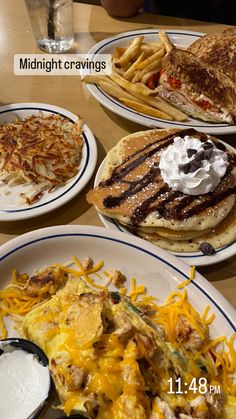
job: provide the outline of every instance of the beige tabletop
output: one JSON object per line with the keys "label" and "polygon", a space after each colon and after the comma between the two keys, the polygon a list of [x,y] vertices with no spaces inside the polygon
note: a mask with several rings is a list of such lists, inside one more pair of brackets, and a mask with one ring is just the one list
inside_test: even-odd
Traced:
{"label": "beige tabletop", "polygon": [[[88,92],[81,82],[79,76],[14,76],[13,59],[15,53],[39,53],[33,38],[29,21],[23,0],[0,0],[0,93],[0,103],[3,105],[18,102],[42,102],[60,106],[80,115],[89,126],[97,139],[98,151],[98,166],[103,159],[107,151],[116,144],[118,140],[128,133],[140,130],[141,126],[123,119],[102,107]],[[168,28],[185,29],[203,32],[214,32],[223,30],[225,25],[199,22],[176,18],[153,15],[141,14],[129,20],[110,18],[101,7],[75,3],[74,9],[76,40],[76,52],[87,52],[90,47],[104,38],[129,30],[149,28]],[[81,194],[61,208],[41,217],[19,222],[0,222],[0,245],[16,236],[31,230],[53,225],[70,224],[102,225],[95,211],[86,201],[85,195],[93,183],[93,178],[90,183]],[[209,267],[197,269],[236,307],[236,255],[229,260]],[[233,146],[236,141],[235,136],[228,136],[223,138]]]}

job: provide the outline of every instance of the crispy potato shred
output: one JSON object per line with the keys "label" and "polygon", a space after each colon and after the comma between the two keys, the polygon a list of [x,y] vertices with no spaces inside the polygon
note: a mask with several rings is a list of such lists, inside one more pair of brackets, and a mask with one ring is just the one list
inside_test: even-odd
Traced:
{"label": "crispy potato shred", "polygon": [[78,173],[82,152],[83,140],[81,127],[82,123],[80,119],[75,123],[65,117],[58,115],[45,116],[41,113],[20,120],[0,125],[0,181],[9,186],[20,185],[24,184],[29,187],[29,192],[21,193],[22,200],[30,205],[36,202],[41,198],[45,191],[52,191],[56,188],[65,184]]}
{"label": "crispy potato shred", "polygon": [[166,120],[185,121],[187,116],[176,108],[163,99],[158,96],[159,79],[162,72],[162,61],[165,55],[174,47],[167,35],[164,31],[160,31],[155,42],[146,42],[143,36],[138,36],[125,48],[117,47],[112,56],[112,74],[108,76],[104,75],[86,75],[83,79],[84,82],[98,85],[107,93],[117,99],[128,107],[135,110],[140,113]]}
{"label": "crispy potato shred", "polygon": [[[127,419],[131,416],[138,419],[179,418],[233,418],[236,410],[236,355],[234,342],[235,334],[229,339],[225,336],[211,338],[211,325],[215,317],[209,305],[200,314],[188,300],[187,287],[194,278],[194,267],[191,268],[189,280],[184,282],[166,298],[165,303],[159,304],[156,297],[148,294],[144,285],[138,284],[135,278],[128,279],[124,274],[116,270],[105,271],[103,260],[96,263],[89,257],[80,260],[74,256],[71,261],[63,265],[58,263],[47,267],[31,275],[14,270],[9,285],[0,292],[0,338],[7,338],[6,317],[14,321],[15,326],[22,336],[30,339],[39,344],[49,357],[51,371],[61,402],[60,408],[68,415],[73,411],[83,410],[89,418],[117,418]],[[188,390],[186,394],[167,393],[170,376],[174,381],[179,377],[191,385],[193,379],[200,380],[203,376],[206,384],[205,392],[200,392],[198,387],[195,392]],[[118,293],[108,289],[110,284],[119,289]],[[56,342],[60,342],[59,353],[55,352]],[[27,334],[22,334],[22,330],[28,330]],[[67,359],[71,352],[71,359]],[[214,393],[212,388],[218,389]]]}

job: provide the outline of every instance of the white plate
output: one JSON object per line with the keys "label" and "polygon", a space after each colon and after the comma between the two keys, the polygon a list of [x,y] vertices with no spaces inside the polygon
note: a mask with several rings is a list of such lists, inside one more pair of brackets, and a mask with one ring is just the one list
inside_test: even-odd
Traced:
{"label": "white plate", "polygon": [[[186,263],[191,266],[191,265],[200,266],[205,266],[217,263],[227,259],[236,254],[236,240],[230,244],[216,250],[215,254],[208,256],[202,254],[202,252],[197,252],[185,253],[169,251],[171,253],[181,259]],[[99,217],[105,227],[114,231],[119,231],[124,232],[130,235],[134,235],[116,220],[109,217],[103,215],[98,212]],[[105,158],[99,168],[96,175],[94,186],[98,185],[102,176],[103,169],[105,161]],[[225,143],[225,142],[221,141],[225,146],[235,153],[236,153],[236,149]]]}
{"label": "white plate", "polygon": [[[172,255],[136,237],[119,232],[109,231],[100,227],[76,226],[66,225],[46,228],[27,233],[8,242],[0,248],[0,288],[4,287],[8,283],[13,269],[22,272],[33,273],[35,269],[39,269],[56,262],[63,263],[69,260],[75,255],[81,259],[86,256],[90,256],[95,261],[103,259],[105,263],[105,270],[116,269],[124,273],[128,278],[136,277],[137,282],[145,285],[149,293],[157,296],[162,303],[175,287],[189,276],[189,267]],[[210,329],[212,338],[223,335],[230,337],[236,329],[235,312],[233,308],[215,288],[197,272],[195,278],[188,287],[188,297],[200,314],[209,303],[216,317]],[[58,411],[49,409],[43,419],[52,419],[61,415]],[[11,337],[17,336],[14,330]]]}
{"label": "white plate", "polygon": [[[173,127],[185,128],[192,127],[202,132],[214,134],[228,134],[236,132],[236,125],[230,125],[222,123],[218,124],[214,123],[209,123],[190,118],[186,122],[170,121],[157,118],[140,113],[126,106],[105,92],[98,86],[90,84],[86,84],[87,87],[90,92],[102,105],[118,115],[142,125],[154,128],[169,128]],[[144,36],[145,41],[155,41],[159,30],[155,29],[149,29],[147,30],[137,30],[124,33],[108,38],[98,43],[91,48],[88,54],[96,55],[97,54],[112,54],[116,47],[124,47],[137,36],[142,35]],[[170,29],[165,31],[176,46],[185,48],[205,34],[199,32],[187,31],[183,30]]]}
{"label": "white plate", "polygon": [[[7,195],[0,195],[0,221],[13,221],[26,219],[44,214],[57,208],[66,203],[82,190],[91,178],[95,168],[97,160],[97,148],[95,139],[92,133],[86,124],[83,124],[83,136],[84,144],[82,152],[82,157],[79,170],[77,175],[65,185],[48,194],[47,191],[39,201],[32,205],[23,204],[19,206],[19,193],[25,190],[23,186],[16,186],[9,188],[11,194]],[[0,124],[7,123],[20,118],[22,119],[31,115],[37,115],[40,110],[44,115],[59,114],[68,118],[74,122],[78,119],[76,115],[62,108],[52,105],[40,103],[19,103],[0,107]]]}

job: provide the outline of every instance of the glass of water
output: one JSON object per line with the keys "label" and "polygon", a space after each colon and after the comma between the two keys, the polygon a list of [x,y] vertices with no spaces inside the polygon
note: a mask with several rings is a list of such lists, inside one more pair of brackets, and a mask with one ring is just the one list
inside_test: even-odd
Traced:
{"label": "glass of water", "polygon": [[39,48],[47,52],[54,53],[62,53],[72,48],[74,41],[73,11],[73,0],[25,0],[25,2],[29,15],[34,36],[37,44]]}

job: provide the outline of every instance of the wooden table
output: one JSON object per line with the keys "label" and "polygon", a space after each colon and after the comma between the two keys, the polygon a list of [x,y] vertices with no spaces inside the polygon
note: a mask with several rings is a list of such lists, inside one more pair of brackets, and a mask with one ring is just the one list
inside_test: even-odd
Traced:
{"label": "wooden table", "polygon": [[[79,114],[90,127],[96,137],[99,151],[98,160],[98,166],[108,150],[116,144],[118,140],[127,134],[141,129],[140,125],[128,121],[116,115],[105,109],[90,95],[77,76],[33,76],[15,76],[13,69],[13,58],[15,53],[39,53],[33,38],[29,21],[23,0],[0,0],[0,63],[1,69],[0,73],[1,89],[0,103],[4,105],[17,102],[42,102],[57,105]],[[101,7],[75,3],[74,8],[76,40],[77,41],[76,52],[87,52],[90,47],[100,40],[124,31],[148,28],[167,28],[186,29],[204,32],[214,32],[223,30],[226,26],[222,25],[154,15],[141,14],[129,20],[110,18]],[[73,224],[102,225],[95,211],[86,201],[85,194],[93,185],[93,178],[90,183],[82,193],[62,208],[41,217],[27,221],[8,223],[0,223],[0,245],[15,236],[31,230],[52,225]],[[199,268],[199,271],[236,307],[236,256],[222,263],[206,268]],[[225,140],[234,145],[234,136],[228,136]]]}

